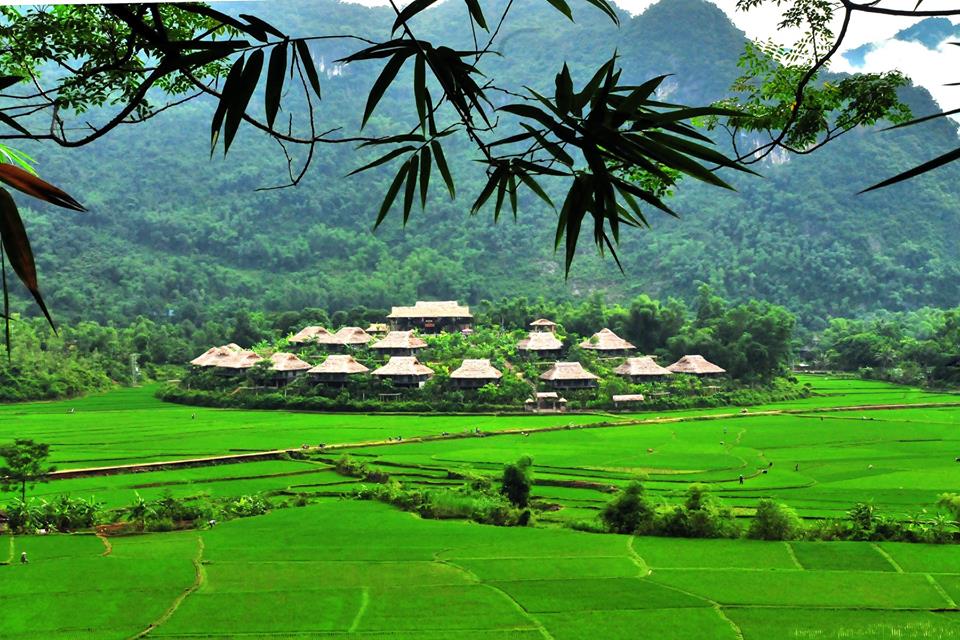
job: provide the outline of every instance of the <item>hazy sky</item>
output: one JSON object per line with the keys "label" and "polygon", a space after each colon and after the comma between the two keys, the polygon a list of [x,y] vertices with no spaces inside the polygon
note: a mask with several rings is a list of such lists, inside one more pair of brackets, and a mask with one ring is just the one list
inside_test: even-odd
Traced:
{"label": "hazy sky", "polygon": [[[844,50],[858,47],[866,43],[877,43],[877,49],[868,54],[862,67],[854,68],[841,56],[836,57],[831,69],[835,71],[861,71],[874,72],[898,69],[929,90],[945,109],[960,106],[960,87],[944,87],[943,83],[960,81],[960,48],[943,43],[935,52],[920,44],[891,40],[894,35],[917,20],[863,14],[855,16],[845,42]],[[772,6],[755,9],[745,13],[736,10],[736,0],[710,0],[724,10],[737,26],[751,38],[765,40],[771,37],[784,44],[789,44],[793,38],[791,34],[777,33],[776,26],[780,13]],[[614,0],[620,7],[634,14],[641,12],[657,0]],[[924,9],[936,9],[949,0],[926,0]],[[387,5],[387,0],[345,0],[367,5]],[[586,6],[579,11],[591,10]],[[951,74],[952,69],[957,69],[956,74]]]}

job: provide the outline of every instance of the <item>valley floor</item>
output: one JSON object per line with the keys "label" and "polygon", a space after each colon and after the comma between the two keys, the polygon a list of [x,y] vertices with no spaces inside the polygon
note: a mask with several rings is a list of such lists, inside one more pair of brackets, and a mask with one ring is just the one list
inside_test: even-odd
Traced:
{"label": "valley floor", "polygon": [[[960,490],[960,397],[878,383],[810,377],[818,396],[777,406],[650,415],[468,416],[368,416],[199,409],[159,403],[144,389],[123,390],[73,401],[0,406],[0,442],[25,436],[49,443],[61,470],[326,444],[341,445],[327,460],[271,460],[55,480],[30,491],[32,496],[92,495],[112,509],[162,494],[232,496],[268,491],[310,498],[312,505],[219,524],[213,529],[104,538],[88,535],[6,536],[0,548],[0,638],[258,637],[461,638],[482,640],[506,638],[696,638],[865,638],[960,638],[960,552],[957,547],[899,543],[779,542],[645,538],[575,532],[555,525],[594,517],[615,488],[642,471],[649,494],[665,502],[676,501],[691,482],[702,482],[741,514],[748,514],[761,496],[793,505],[804,516],[840,516],[856,502],[869,500],[881,512],[905,518],[932,507],[939,493]],[[334,473],[331,461],[345,451],[409,486],[438,487],[457,484],[450,471],[493,475],[523,453],[534,457],[535,499],[557,505],[531,528],[500,528],[457,521],[427,521],[385,505],[343,499],[359,482]],[[418,443],[411,437],[450,435]],[[891,404],[901,408],[849,409]],[[27,550],[30,564],[15,562]]]}

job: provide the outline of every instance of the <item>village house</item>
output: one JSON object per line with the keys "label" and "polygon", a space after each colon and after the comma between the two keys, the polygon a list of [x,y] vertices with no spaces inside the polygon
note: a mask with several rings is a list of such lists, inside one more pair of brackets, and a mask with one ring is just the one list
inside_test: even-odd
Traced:
{"label": "village house", "polygon": [[319,337],[332,335],[327,329],[321,326],[307,326],[295,334],[289,339],[289,343],[297,345],[302,345],[316,342]]}
{"label": "village house", "polygon": [[390,331],[389,326],[385,323],[371,323],[365,330],[368,334],[377,336],[384,335]]}
{"label": "village house", "polygon": [[536,320],[535,320],[529,324],[533,331],[547,331],[554,333],[558,325],[549,319],[541,318]]}
{"label": "village house", "polygon": [[467,306],[461,306],[457,301],[417,301],[413,307],[395,306],[387,317],[394,330],[404,330],[417,329],[425,333],[437,333],[441,331],[461,331],[472,328],[473,317]]}
{"label": "village house", "polygon": [[594,351],[601,355],[608,356],[626,356],[633,352],[636,348],[633,344],[616,335],[613,331],[608,328],[603,328],[591,337],[581,342],[580,345],[582,348]]}
{"label": "village house", "polygon": [[217,347],[212,347],[202,354],[189,362],[193,367],[215,367],[219,362],[226,361],[242,350],[239,346],[234,343],[229,344]]}
{"label": "village house", "polygon": [[676,362],[666,368],[673,373],[690,374],[705,377],[719,376],[725,374],[726,370],[708,361],[702,355],[685,355]]}
{"label": "village house", "polygon": [[237,376],[242,374],[255,365],[264,359],[251,350],[240,350],[235,352],[230,356],[219,361],[213,365],[217,374],[225,376]]}
{"label": "village house", "polygon": [[276,352],[270,356],[271,365],[270,369],[273,373],[272,382],[278,386],[283,386],[310,369],[312,365],[294,354],[285,352]]}
{"label": "village house", "polygon": [[340,355],[335,354],[327,356],[323,363],[308,370],[309,374],[319,383],[329,386],[343,387],[347,384],[350,376],[369,372],[369,368],[359,362],[351,355]]}
{"label": "village house", "polygon": [[631,382],[636,384],[659,381],[673,375],[673,372],[657,364],[651,356],[636,357],[629,358],[614,370],[615,373],[626,378]]}
{"label": "village house", "polygon": [[524,405],[525,410],[531,412],[564,412],[568,401],[564,398],[560,397],[558,392],[550,392],[537,392],[534,397],[526,399]]}
{"label": "village house", "polygon": [[455,386],[462,389],[475,389],[488,384],[498,384],[503,375],[499,370],[492,366],[489,359],[464,359],[460,367],[450,374],[450,379]]}
{"label": "village house", "polygon": [[557,362],[539,377],[555,390],[572,389],[586,389],[598,387],[599,377],[583,368],[580,362]]}
{"label": "village house", "polygon": [[337,332],[323,336],[318,336],[317,344],[331,351],[344,351],[350,348],[356,348],[369,344],[374,338],[359,327],[351,326],[340,328]]}
{"label": "village house", "polygon": [[419,388],[434,375],[434,371],[421,363],[413,356],[392,356],[385,365],[373,371],[372,374],[382,379],[389,379],[397,387]]}
{"label": "village house", "polygon": [[422,349],[427,347],[427,343],[422,339],[415,335],[411,329],[404,331],[391,331],[384,337],[371,345],[372,349],[384,355],[395,356],[412,356]]}
{"label": "village house", "polygon": [[517,347],[518,351],[537,358],[544,359],[555,359],[560,357],[563,345],[562,341],[555,336],[552,332],[546,331],[533,331],[528,334],[528,337],[518,342]]}
{"label": "village house", "polygon": [[644,403],[644,396],[641,394],[616,394],[611,397],[615,408],[626,408]]}

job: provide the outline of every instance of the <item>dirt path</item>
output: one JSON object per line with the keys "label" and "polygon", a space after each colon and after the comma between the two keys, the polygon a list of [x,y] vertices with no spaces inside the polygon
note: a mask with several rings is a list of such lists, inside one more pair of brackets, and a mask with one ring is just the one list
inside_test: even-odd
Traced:
{"label": "dirt path", "polygon": [[155,621],[151,623],[142,631],[132,636],[130,640],[137,640],[148,635],[157,628],[169,620],[186,598],[195,592],[202,586],[206,579],[206,574],[202,562],[204,548],[203,537],[197,536],[198,548],[196,557],[192,560],[195,570],[195,578],[193,583],[189,586],[178,596],[167,610]]}
{"label": "dirt path", "polygon": [[278,459],[303,453],[329,452],[352,449],[470,438],[510,436],[578,429],[616,428],[658,424],[666,424],[788,415],[801,415],[842,412],[959,407],[959,402],[885,405],[863,405],[754,411],[683,416],[611,421],[572,425],[568,424],[542,427],[517,428],[477,433],[473,431],[412,437],[400,441],[390,440],[379,440],[332,444],[320,447],[278,449],[247,453],[98,467],[70,469],[53,472],[49,476],[50,480],[151,471]]}

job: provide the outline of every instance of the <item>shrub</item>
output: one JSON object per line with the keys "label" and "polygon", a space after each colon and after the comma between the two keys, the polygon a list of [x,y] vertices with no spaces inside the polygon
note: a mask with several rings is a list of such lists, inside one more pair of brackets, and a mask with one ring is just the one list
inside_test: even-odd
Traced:
{"label": "shrub", "polygon": [[523,456],[515,463],[508,464],[504,467],[501,485],[501,493],[514,505],[524,509],[528,504],[532,486],[532,475],[531,471],[532,459],[528,456]]}
{"label": "shrub", "polygon": [[643,485],[638,481],[633,481],[606,505],[601,513],[600,517],[608,531],[625,534],[648,533],[652,530],[654,521],[655,511],[644,495]]}
{"label": "shrub", "polygon": [[767,540],[794,540],[801,534],[802,525],[794,510],[785,505],[779,504],[769,499],[762,499],[758,502],[755,516],[750,525],[746,534],[748,538]]}
{"label": "shrub", "polygon": [[730,510],[708,494],[706,485],[694,484],[688,488],[687,498],[683,504],[674,506],[659,514],[654,527],[654,534],[678,537],[707,538],[736,537],[739,533],[739,528]]}

